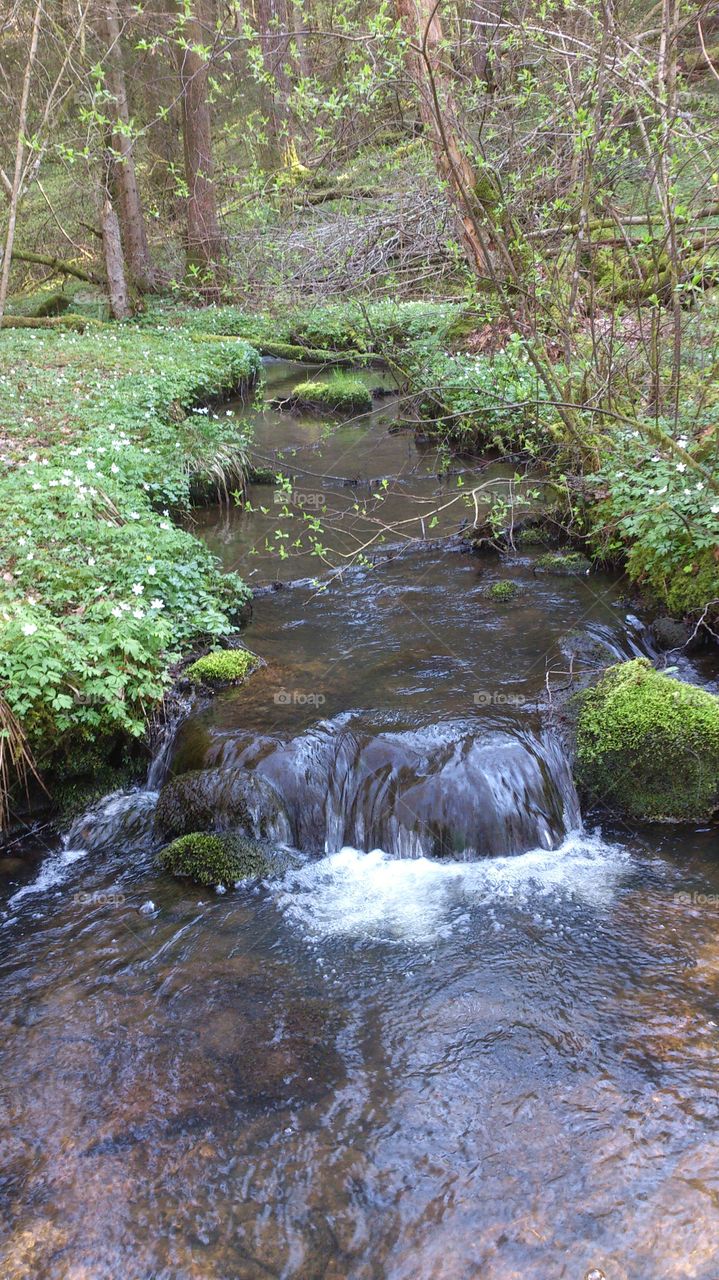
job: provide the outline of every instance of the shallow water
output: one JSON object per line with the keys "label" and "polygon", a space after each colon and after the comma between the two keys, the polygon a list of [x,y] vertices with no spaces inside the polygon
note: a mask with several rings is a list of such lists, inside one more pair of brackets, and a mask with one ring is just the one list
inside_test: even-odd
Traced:
{"label": "shallow water", "polygon": [[[652,650],[614,578],[548,578],[535,572],[533,551],[501,564],[429,546],[346,574],[323,592],[307,584],[258,597],[246,639],[269,663],[243,690],[229,690],[178,730],[169,769],[246,770],[272,784],[304,836],[288,870],[221,896],[159,878],[153,866],[152,791],[112,798],[74,825],[65,848],[51,850],[32,877],[9,876],[0,928],[3,1037],[0,1276],[16,1280],[285,1280],[585,1280],[716,1280],[719,1209],[719,845],[715,831],[638,833],[619,826],[579,830],[571,783],[540,699],[569,669]],[[438,860],[422,855],[422,835],[440,819],[461,846]],[[485,589],[499,578],[516,577],[525,594],[500,606]],[[256,520],[245,514],[224,549],[228,567]],[[403,850],[403,832],[418,836],[403,859],[373,846],[377,830]],[[413,449],[406,436],[388,436],[381,467],[393,475],[392,449]],[[211,546],[227,514],[218,508],[201,519]],[[363,849],[346,847],[349,830],[367,832]],[[425,449],[426,486],[440,489]]]}

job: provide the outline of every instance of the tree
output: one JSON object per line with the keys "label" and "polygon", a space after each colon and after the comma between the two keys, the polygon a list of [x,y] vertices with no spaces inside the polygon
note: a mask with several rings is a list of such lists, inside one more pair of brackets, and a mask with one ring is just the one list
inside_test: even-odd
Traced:
{"label": "tree", "polygon": [[36,58],[43,11],[43,0],[37,0],[34,12],[19,109],[13,177],[8,195],[9,203],[8,219],[2,268],[0,276],[0,323],[3,317],[8,293],[11,266],[21,188],[23,180],[28,114],[28,107],[33,70]]}
{"label": "tree", "polygon": [[432,0],[397,0],[397,11],[407,39],[407,65],[418,92],[420,116],[432,143],[438,174],[445,184],[454,208],[459,234],[468,258],[480,277],[486,278],[490,273],[487,204],[480,196],[481,183],[462,141],[457,107],[449,75],[444,64],[444,39],[437,3]]}
{"label": "tree", "polygon": [[180,83],[185,176],[187,189],[186,210],[187,269],[197,271],[206,297],[210,298],[217,295],[217,279],[224,247],[219,225],[214,177],[210,104],[208,94],[210,51],[203,41],[203,0],[171,0],[177,19],[176,27],[170,36],[173,57]]}
{"label": "tree", "polygon": [[120,226],[126,261],[133,283],[143,292],[150,292],[157,288],[158,277],[150,257],[144,216],[137,181],[133,152],[133,143],[121,43],[121,28],[117,0],[104,0],[102,24],[106,47],[107,81],[110,119],[109,134],[110,170],[109,174],[110,186],[116,194]]}

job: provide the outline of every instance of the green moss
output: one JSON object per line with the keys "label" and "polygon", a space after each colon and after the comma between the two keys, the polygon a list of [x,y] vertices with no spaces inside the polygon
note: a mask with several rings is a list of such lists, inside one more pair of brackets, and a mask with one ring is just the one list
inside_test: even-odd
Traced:
{"label": "green moss", "polygon": [[539,526],[533,526],[522,529],[514,535],[514,542],[517,547],[522,548],[529,548],[537,546],[547,546],[549,542],[549,536],[546,531]]}
{"label": "green moss", "polygon": [[158,855],[158,862],[161,868],[178,878],[188,878],[201,885],[208,886],[230,886],[242,879],[261,876],[267,873],[270,865],[261,848],[257,843],[244,837],[232,835],[220,836],[195,832],[180,837],[164,848]]}
{"label": "green moss", "polygon": [[297,407],[317,411],[327,410],[333,412],[346,414],[366,412],[372,408],[372,395],[362,379],[349,374],[335,373],[325,380],[313,380],[298,384],[292,391],[292,400]]}
{"label": "green moss", "polygon": [[558,553],[548,553],[539,557],[535,563],[535,569],[560,576],[582,576],[588,574],[591,568],[590,562],[579,552]]}
{"label": "green moss", "polygon": [[256,655],[244,648],[215,650],[195,661],[184,674],[193,682],[202,683],[228,683],[241,681],[257,667],[259,660]]}
{"label": "green moss", "polygon": [[522,592],[522,587],[520,583],[510,580],[504,580],[493,583],[488,591],[489,597],[498,602],[506,602],[513,599]]}
{"label": "green moss", "polygon": [[719,698],[655,670],[645,658],[610,667],[598,684],[582,695],[577,738],[576,775],[580,788],[593,801],[634,820],[699,822],[709,820],[719,811]]}

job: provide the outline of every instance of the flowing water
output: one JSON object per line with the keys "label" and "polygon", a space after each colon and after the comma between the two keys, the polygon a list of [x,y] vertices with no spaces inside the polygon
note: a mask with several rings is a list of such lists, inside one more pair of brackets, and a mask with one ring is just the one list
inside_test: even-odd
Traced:
{"label": "flowing water", "polygon": [[[395,403],[387,397],[372,415],[351,425],[322,423],[270,409],[255,414],[255,462],[293,475],[290,507],[275,486],[251,486],[252,513],[218,507],[198,514],[198,528],[229,569],[238,567],[260,587],[245,639],[267,662],[244,688],[227,690],[180,725],[151,773],[152,787],[106,799],[28,870],[7,858],[0,956],[3,1031],[0,1277],[46,1280],[556,1280],[717,1280],[719,1216],[719,849],[714,831],[638,832],[582,819],[546,690],[567,683],[569,671],[653,650],[613,577],[549,577],[536,571],[536,550],[517,551],[504,562],[460,553],[450,534],[468,514],[455,493],[478,484],[536,492],[537,480],[515,481],[513,468],[462,464],[443,476],[434,451],[391,429]],[[273,877],[220,894],[167,880],[154,870],[156,787],[194,771],[218,826],[243,818],[288,847]],[[334,577],[294,530],[324,507],[322,539],[338,554],[370,543],[368,558]],[[504,604],[487,593],[498,578],[513,578],[523,591]],[[271,394],[282,396],[297,372],[280,364],[271,368]],[[286,560],[266,550],[279,528],[293,530]],[[713,672],[682,662],[681,675],[710,683]]]}

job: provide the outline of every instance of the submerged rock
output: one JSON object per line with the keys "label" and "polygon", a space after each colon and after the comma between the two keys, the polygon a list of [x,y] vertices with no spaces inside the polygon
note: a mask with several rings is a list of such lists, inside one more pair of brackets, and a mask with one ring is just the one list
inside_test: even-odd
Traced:
{"label": "submerged rock", "polygon": [[216,835],[198,832],[194,832],[178,838],[161,850],[157,857],[160,867],[177,878],[188,878],[200,885],[228,887],[243,879],[266,875],[270,869],[270,864],[262,849],[255,841],[239,835]]}
{"label": "submerged rock", "polygon": [[640,821],[679,821],[700,822],[712,819],[719,811],[719,698],[703,690],[656,671],[648,660],[641,658],[610,667],[596,685],[582,694],[577,732],[576,777],[581,790],[593,802],[600,803],[616,813]]}

